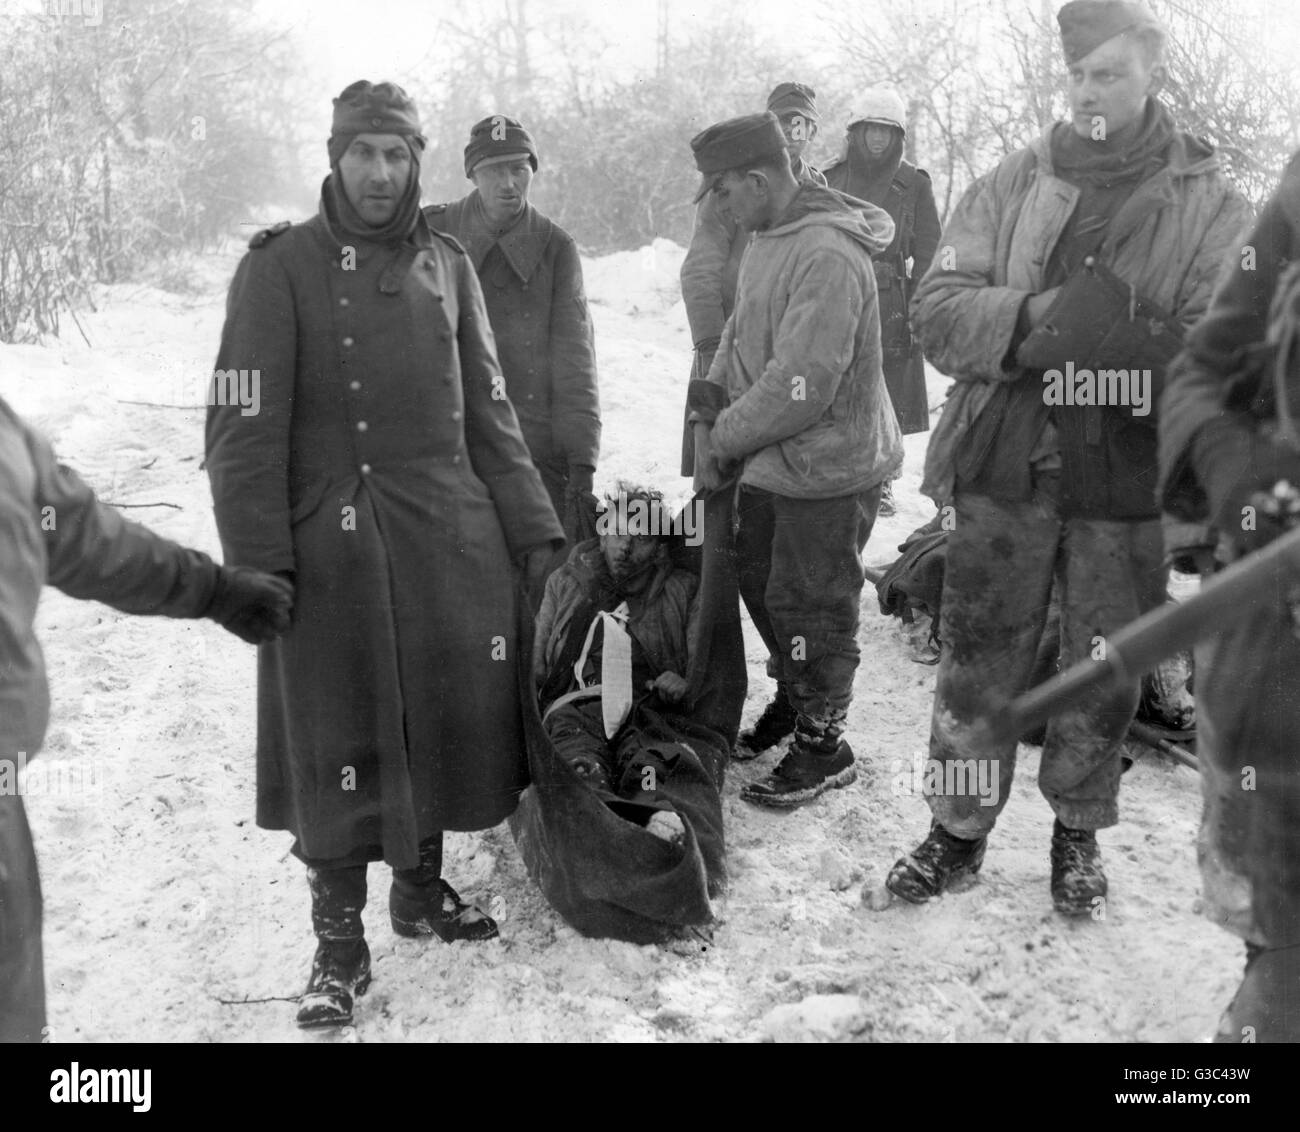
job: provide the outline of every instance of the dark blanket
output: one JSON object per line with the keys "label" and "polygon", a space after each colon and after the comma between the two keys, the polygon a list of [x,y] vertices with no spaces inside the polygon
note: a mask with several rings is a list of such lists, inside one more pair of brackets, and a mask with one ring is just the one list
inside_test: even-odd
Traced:
{"label": "dark blanket", "polygon": [[[624,763],[613,791],[594,789],[561,759],[543,726],[528,664],[520,664],[521,695],[531,780],[509,825],[530,875],[563,918],[584,935],[648,943],[712,921],[711,899],[726,888],[725,847],[720,794],[730,745],[735,739],[747,687],[731,539],[732,493],[724,489],[702,504],[705,547],[675,546],[675,561],[701,573],[699,631],[688,674],[690,717],[639,706],[629,725],[635,729],[634,751]],[[682,818],[686,836],[678,845],[658,838],[643,827],[655,809],[672,809]],[[649,796],[640,790],[640,764],[656,766],[656,790]]]}

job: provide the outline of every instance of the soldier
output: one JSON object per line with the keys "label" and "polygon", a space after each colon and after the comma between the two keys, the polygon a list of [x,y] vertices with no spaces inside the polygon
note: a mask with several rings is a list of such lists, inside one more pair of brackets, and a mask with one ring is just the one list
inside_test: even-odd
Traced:
{"label": "soldier", "polygon": [[[929,412],[923,356],[914,338],[907,311],[916,285],[929,268],[940,239],[940,223],[928,173],[904,159],[905,109],[900,95],[891,88],[871,87],[859,98],[859,111],[848,126],[845,157],[824,171],[829,186],[886,209],[895,223],[895,236],[889,247],[873,258],[880,301],[883,364],[886,383],[902,433],[908,435],[929,430]],[[890,481],[886,481],[882,494],[880,515],[895,514]]]}
{"label": "soldier", "polygon": [[[695,349],[690,379],[701,380],[707,376],[726,322],[734,309],[740,264],[751,236],[734,218],[722,212],[714,195],[707,192],[697,203],[696,222],[690,246],[680,272],[683,299]],[[777,116],[786,144],[796,181],[826,185],[823,175],[804,160],[803,154],[817,132],[819,120],[814,89],[799,82],[784,82],[772,89],[766,109]],[[794,710],[784,689],[778,682],[777,692],[754,727],[741,732],[738,753],[753,757],[788,736],[794,728]],[[691,477],[695,472],[693,430],[689,422],[684,429],[681,474]]]}
{"label": "soldier", "polygon": [[389,920],[398,935],[477,941],[497,936],[494,920],[462,899],[442,876],[442,831],[490,828],[511,813],[526,779],[516,666],[528,645],[517,636],[515,561],[537,590],[563,534],[503,388],[478,278],[459,243],[428,228],[419,209],[419,159],[424,143],[416,107],[399,86],[360,81],[336,98],[319,215],[256,236],[231,285],[217,368],[260,372],[261,412],[246,417],[235,407],[212,405],[207,421],[207,463],[225,559],[293,577],[298,595],[293,629],[259,656],[257,819],[260,826],[294,834],[292,850],[307,866],[318,946],[297,1020],[303,1027],[346,1023],[371,977],[362,923],[369,861],[383,860],[393,867]]}
{"label": "soldier", "polygon": [[43,742],[48,721],[49,697],[42,654],[32,628],[42,585],[51,584],[72,597],[101,601],[125,613],[213,619],[249,643],[263,643],[289,627],[292,589],[284,580],[242,568],[219,567],[206,555],[161,538],[97,501],[91,488],[71,470],[58,464],[49,446],[0,399],[0,1042],[39,1042],[47,1039],[41,934],[42,902],[34,849],[15,775],[21,758],[35,757]]}
{"label": "soldier", "polygon": [[739,472],[736,547],[739,590],[769,652],[770,668],[794,708],[794,741],[775,771],[741,792],[752,803],[795,806],[855,780],[854,753],[842,737],[859,655],[856,633],[863,573],[859,554],[875,519],[881,483],[902,464],[902,442],[881,375],[877,295],[870,257],[888,246],[894,227],[886,212],[814,183],[798,181],[786,156],[784,135],[770,112],[720,123],[691,139],[702,187],[747,232],[754,233],[737,299],[706,381],[691,383],[699,489],[716,491],[733,468]]}
{"label": "soldier", "polygon": [[[1300,656],[1294,600],[1279,590],[1266,592],[1229,629],[1201,645],[1196,652],[1197,749],[1205,807],[1198,845],[1206,914],[1246,940],[1247,966],[1240,988],[1223,1016],[1216,1041],[1300,1042],[1300,798],[1294,751],[1300,720],[1294,690],[1300,682]],[[1257,550],[1295,522],[1257,496],[1293,498],[1300,481],[1300,450],[1288,406],[1300,405],[1300,378],[1294,346],[1300,323],[1300,158],[1297,154],[1243,246],[1231,248],[1231,262],[1206,315],[1191,334],[1186,352],[1175,361],[1163,399],[1160,432],[1161,500],[1171,513],[1193,522],[1210,518],[1225,540],[1226,558]]]}
{"label": "soldier", "polygon": [[[930,742],[936,788],[927,798],[934,819],[929,834],[887,877],[887,888],[908,901],[923,902],[981,867],[988,835],[1009,794],[1017,743],[995,734],[996,704],[1026,689],[1055,579],[1061,602],[1061,663],[1069,665],[1104,647],[1106,636],[1165,599],[1166,580],[1156,499],[1153,395],[1170,355],[1132,311],[1159,309],[1188,327],[1206,310],[1217,269],[1247,216],[1247,206],[1230,185],[1210,145],[1180,131],[1154,95],[1163,77],[1164,32],[1144,6],[1124,0],[1073,0],[1058,12],[1072,115],[970,186],[945,230],[938,257],[919,287],[914,308],[929,359],[958,380],[930,440],[923,492],[956,511],[948,548],[940,631],[942,643]],[[1140,699],[1138,679],[1059,716],[1049,722],[1038,782],[1056,817],[1051,843],[1051,891],[1055,909],[1067,915],[1097,914],[1108,889],[1094,831],[1117,823],[1122,741]],[[1126,311],[1087,355],[1051,354],[1052,344],[1087,336],[1100,320],[1090,289],[1105,267]],[[1058,398],[1066,372],[1083,382],[1102,366],[1133,375],[1122,387],[1133,396]],[[1035,336],[1061,290],[1071,298]]]}
{"label": "soldier", "polygon": [[474,125],[465,152],[465,171],[476,187],[466,198],[424,210],[431,227],[453,235],[467,250],[480,280],[508,396],[514,406],[524,438],[571,543],[585,536],[578,522],[581,509],[589,503],[594,514],[592,483],[598,454],[601,428],[593,337],[578,251],[572,237],[529,204],[528,195],[540,160],[532,137],[516,119],[494,114]]}

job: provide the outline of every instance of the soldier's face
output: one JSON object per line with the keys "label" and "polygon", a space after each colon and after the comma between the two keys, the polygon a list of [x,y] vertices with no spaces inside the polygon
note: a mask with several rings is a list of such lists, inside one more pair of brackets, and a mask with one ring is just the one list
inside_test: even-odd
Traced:
{"label": "soldier's face", "polygon": [[796,112],[787,112],[778,118],[787,142],[787,148],[793,158],[798,158],[816,135],[817,125],[813,119]]}
{"label": "soldier's face", "polygon": [[768,198],[766,177],[760,171],[752,171],[743,175],[728,171],[719,177],[712,189],[720,213],[725,217],[731,217],[744,231],[755,231],[764,225],[768,218],[767,213]]}
{"label": "soldier's face", "polygon": [[1124,33],[1103,43],[1069,68],[1068,90],[1074,130],[1079,136],[1102,142],[1112,139],[1141,118],[1148,96],[1157,90],[1164,68],[1147,62],[1137,42]]}
{"label": "soldier's face", "polygon": [[600,539],[602,553],[612,576],[618,581],[635,574],[653,560],[658,552],[659,540],[652,536],[614,533],[602,535]]}
{"label": "soldier's face", "polygon": [[478,190],[484,207],[491,219],[501,221],[513,218],[523,209],[527,201],[533,175],[533,170],[527,155],[510,160],[489,164],[480,163],[472,170],[472,179]]}
{"label": "soldier's face", "polygon": [[339,169],[347,199],[363,221],[372,226],[381,227],[392,219],[411,178],[413,161],[410,149],[405,139],[399,135],[377,134],[358,134],[339,160]]}
{"label": "soldier's face", "polygon": [[863,139],[865,147],[872,156],[881,156],[892,142],[893,127],[877,123],[867,123],[863,130]]}

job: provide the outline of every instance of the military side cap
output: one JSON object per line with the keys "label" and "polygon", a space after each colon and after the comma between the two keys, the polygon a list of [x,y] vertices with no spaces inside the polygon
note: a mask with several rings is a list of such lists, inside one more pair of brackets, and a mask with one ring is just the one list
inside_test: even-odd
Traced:
{"label": "military side cap", "polygon": [[805,84],[794,82],[782,82],[774,88],[768,98],[767,109],[779,116],[791,112],[796,112],[814,120],[819,120],[814,90]]}
{"label": "military side cap", "polygon": [[690,142],[697,168],[703,175],[700,187],[694,199],[697,203],[713,186],[720,174],[786,152],[787,141],[775,114],[769,111],[763,114],[743,116],[718,123],[696,135]]}
{"label": "military side cap", "polygon": [[1059,10],[1057,17],[1066,63],[1072,64],[1085,57],[1106,41],[1122,33],[1144,27],[1159,27],[1156,17],[1145,6],[1125,0],[1071,0]]}

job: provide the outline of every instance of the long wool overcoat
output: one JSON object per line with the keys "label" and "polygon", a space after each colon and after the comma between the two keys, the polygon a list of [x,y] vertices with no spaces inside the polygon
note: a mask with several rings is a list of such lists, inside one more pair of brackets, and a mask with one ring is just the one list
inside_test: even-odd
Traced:
{"label": "long wool overcoat", "polygon": [[399,250],[336,237],[321,217],[254,240],[231,285],[212,401],[222,401],[221,372],[248,370],[242,388],[261,395],[209,406],[206,458],[226,562],[295,574],[294,626],[284,638],[259,650],[256,820],[262,828],[291,830],[299,855],[311,859],[383,859],[398,868],[417,864],[419,842],[437,830],[489,828],[509,815],[527,778],[515,670],[518,648],[511,558],[532,545],[553,545],[563,537],[503,386],[478,279],[459,245],[420,226],[412,246]]}

